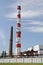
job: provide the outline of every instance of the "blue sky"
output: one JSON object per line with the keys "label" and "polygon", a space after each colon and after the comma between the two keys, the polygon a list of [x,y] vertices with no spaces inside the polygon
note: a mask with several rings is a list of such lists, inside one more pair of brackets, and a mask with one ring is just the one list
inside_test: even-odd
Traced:
{"label": "blue sky", "polygon": [[16,48],[16,30],[17,16],[17,6],[20,5],[21,7],[21,47],[22,45],[21,50],[24,51],[28,49],[28,47],[29,47],[39,44],[43,45],[43,0],[0,0],[0,52],[3,52],[1,51],[6,50],[8,53],[9,45],[10,33],[10,29],[12,25],[13,27],[13,51],[15,54]]}

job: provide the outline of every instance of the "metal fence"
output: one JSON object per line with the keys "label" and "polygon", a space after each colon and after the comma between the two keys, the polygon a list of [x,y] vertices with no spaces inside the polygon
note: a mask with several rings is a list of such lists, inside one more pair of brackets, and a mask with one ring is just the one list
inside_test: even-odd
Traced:
{"label": "metal fence", "polygon": [[42,57],[40,58],[41,57],[36,58],[38,57],[34,58],[33,57],[31,58],[6,58],[0,59],[0,63],[43,63],[43,58]]}

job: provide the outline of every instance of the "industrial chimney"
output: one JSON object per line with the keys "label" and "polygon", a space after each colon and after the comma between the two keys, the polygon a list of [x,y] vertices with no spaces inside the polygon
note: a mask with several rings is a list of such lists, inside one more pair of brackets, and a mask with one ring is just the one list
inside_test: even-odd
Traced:
{"label": "industrial chimney", "polygon": [[13,26],[11,26],[10,36],[10,40],[9,49],[9,57],[10,57],[14,56],[12,55],[12,51],[13,41]]}
{"label": "industrial chimney", "polygon": [[20,14],[21,6],[18,6],[17,9],[18,12],[17,16],[17,20],[16,31],[16,55],[20,55],[21,49],[21,21],[20,23],[21,15]]}

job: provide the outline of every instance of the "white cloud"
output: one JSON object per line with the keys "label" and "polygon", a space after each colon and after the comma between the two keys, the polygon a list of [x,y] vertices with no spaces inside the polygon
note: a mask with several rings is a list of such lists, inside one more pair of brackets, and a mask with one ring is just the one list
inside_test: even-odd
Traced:
{"label": "white cloud", "polygon": [[43,15],[43,7],[42,9],[43,5],[43,0],[20,0],[16,2],[8,6],[8,7],[13,9],[14,11],[13,10],[10,14],[6,14],[6,18],[7,17],[12,19],[17,17],[16,13],[17,15],[17,8],[18,4],[21,5],[21,10],[22,8],[21,13],[22,18],[27,18],[37,16]]}
{"label": "white cloud", "polygon": [[38,25],[41,26],[39,25],[43,26],[43,22],[39,21],[32,21],[27,24],[30,24]]}
{"label": "white cloud", "polygon": [[7,18],[12,19],[17,18],[17,13],[13,12],[15,13],[7,14],[6,16]]}
{"label": "white cloud", "polygon": [[39,16],[43,13],[42,12],[34,11],[29,10],[31,11],[25,11],[21,13],[22,18],[27,18],[32,17]]}
{"label": "white cloud", "polygon": [[29,27],[28,30],[32,32],[43,32],[43,27]]}
{"label": "white cloud", "polygon": [[21,24],[21,25],[25,27],[25,26],[29,25],[28,26],[30,25],[35,26],[43,26],[43,22],[39,21],[31,20],[20,20],[22,21]]}
{"label": "white cloud", "polygon": [[[32,22],[25,23],[24,28],[23,29],[30,32],[43,32],[43,22],[39,21],[35,21],[29,20]],[[23,22],[22,24],[24,24]]]}

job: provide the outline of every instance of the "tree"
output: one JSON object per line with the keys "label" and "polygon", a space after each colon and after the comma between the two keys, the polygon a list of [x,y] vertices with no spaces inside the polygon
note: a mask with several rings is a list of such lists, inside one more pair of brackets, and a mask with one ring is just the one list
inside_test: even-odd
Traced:
{"label": "tree", "polygon": [[6,57],[6,51],[2,51],[1,57]]}

